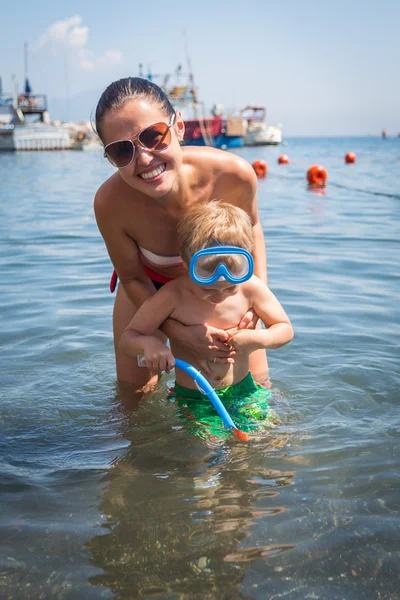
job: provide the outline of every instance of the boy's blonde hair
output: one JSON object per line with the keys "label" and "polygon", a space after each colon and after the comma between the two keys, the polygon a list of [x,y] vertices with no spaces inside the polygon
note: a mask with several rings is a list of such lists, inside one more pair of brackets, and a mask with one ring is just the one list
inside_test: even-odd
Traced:
{"label": "boy's blonde hair", "polygon": [[200,250],[217,245],[227,245],[240,247],[251,252],[253,248],[252,222],[249,215],[242,209],[229,203],[217,200],[213,200],[205,203],[197,203],[188,210],[178,224],[178,233],[181,244],[181,254],[184,261],[189,264],[191,257]]}

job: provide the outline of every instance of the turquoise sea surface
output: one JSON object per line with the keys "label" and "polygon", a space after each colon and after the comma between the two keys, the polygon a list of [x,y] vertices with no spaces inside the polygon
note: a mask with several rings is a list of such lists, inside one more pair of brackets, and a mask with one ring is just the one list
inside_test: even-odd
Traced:
{"label": "turquoise sea surface", "polygon": [[[395,599],[400,596],[399,490],[400,387],[400,138],[371,138],[291,139],[281,147],[246,148],[235,151],[250,162],[264,158],[269,166],[268,178],[259,181],[259,211],[267,243],[270,286],[292,319],[296,337],[289,345],[269,353],[274,407],[282,423],[262,430],[246,444],[232,438],[218,446],[192,435],[167,395],[174,378],[165,374],[158,389],[139,401],[116,387],[111,323],[113,302],[108,286],[112,268],[93,216],[93,194],[112,170],[99,152],[7,153],[0,154],[1,374],[0,415],[0,599],[120,599],[211,600]],[[325,191],[309,191],[305,175],[311,164],[322,164],[329,173]],[[344,164],[344,154],[351,150],[358,156],[355,165]],[[280,153],[288,153],[290,165],[276,164]]]}

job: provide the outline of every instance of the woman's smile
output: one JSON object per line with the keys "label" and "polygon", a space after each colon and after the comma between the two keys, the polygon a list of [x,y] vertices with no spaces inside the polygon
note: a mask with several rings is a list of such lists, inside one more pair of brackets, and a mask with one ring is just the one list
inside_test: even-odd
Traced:
{"label": "woman's smile", "polygon": [[137,174],[138,177],[149,183],[159,179],[161,175],[166,171],[167,165],[165,162],[154,167],[153,166],[146,169]]}

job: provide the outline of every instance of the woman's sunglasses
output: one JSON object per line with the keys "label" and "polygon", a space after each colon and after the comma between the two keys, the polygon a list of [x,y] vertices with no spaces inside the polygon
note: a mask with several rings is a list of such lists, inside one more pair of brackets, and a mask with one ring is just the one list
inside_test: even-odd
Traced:
{"label": "woman's sunglasses", "polygon": [[145,128],[131,138],[112,142],[104,147],[104,155],[112,165],[120,169],[127,167],[133,161],[136,151],[134,140],[142,147],[147,150],[155,150],[159,151],[164,150],[171,144],[171,128],[175,120],[175,112],[171,117],[169,124],[162,122],[154,124]]}

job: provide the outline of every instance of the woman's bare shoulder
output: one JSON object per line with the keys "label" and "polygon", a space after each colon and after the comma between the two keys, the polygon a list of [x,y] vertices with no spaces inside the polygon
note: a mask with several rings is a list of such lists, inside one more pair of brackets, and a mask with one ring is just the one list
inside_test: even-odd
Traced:
{"label": "woman's bare shoulder", "polygon": [[244,209],[253,202],[256,194],[257,186],[257,179],[254,171],[251,165],[244,159],[234,154],[214,148],[206,147],[192,147],[188,146],[184,148],[184,163],[191,168],[193,172],[197,174],[197,179],[204,180],[213,180],[213,193],[222,199],[228,197],[234,204],[238,203]]}
{"label": "woman's bare shoulder", "polygon": [[99,187],[95,195],[94,202],[94,209],[96,214],[108,214],[110,211],[115,212],[115,208],[116,202],[126,194],[127,190],[127,186],[123,180],[119,177],[118,173],[114,173]]}
{"label": "woman's bare shoulder", "polygon": [[119,176],[118,172],[112,174],[109,178],[102,183],[96,192],[95,199],[106,199],[111,196],[122,187],[120,185],[124,183],[120,176]]}
{"label": "woman's bare shoulder", "polygon": [[254,176],[254,171],[249,163],[239,156],[226,151],[210,147],[183,146],[184,162],[188,164],[197,164],[201,168],[213,168],[216,172],[220,172],[236,174],[240,177]]}

